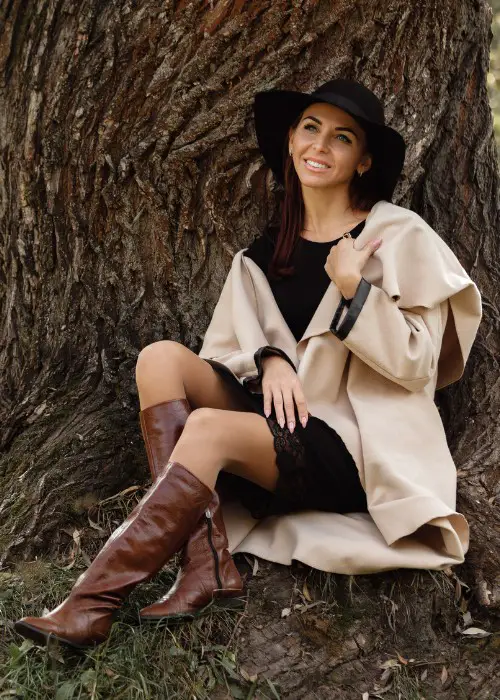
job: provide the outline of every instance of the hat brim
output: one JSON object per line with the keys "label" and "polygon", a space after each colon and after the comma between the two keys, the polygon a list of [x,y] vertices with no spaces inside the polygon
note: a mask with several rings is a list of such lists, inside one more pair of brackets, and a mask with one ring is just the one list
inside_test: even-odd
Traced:
{"label": "hat brim", "polygon": [[370,143],[370,149],[377,163],[379,176],[383,178],[382,189],[385,198],[390,199],[403,168],[406,149],[406,144],[401,134],[391,127],[370,121],[355,104],[339,96],[332,94],[326,99],[297,91],[279,90],[256,92],[254,99],[254,120],[257,140],[260,151],[279,182],[284,186],[283,162],[289,128],[299,114],[312,103],[322,102],[337,106],[348,113],[361,124],[368,134]]}

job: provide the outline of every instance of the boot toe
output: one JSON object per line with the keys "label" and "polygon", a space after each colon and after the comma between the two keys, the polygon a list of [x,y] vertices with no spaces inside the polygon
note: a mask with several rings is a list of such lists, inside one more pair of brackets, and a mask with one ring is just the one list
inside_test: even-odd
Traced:
{"label": "boot toe", "polygon": [[64,631],[59,628],[55,621],[48,617],[36,618],[38,617],[24,617],[14,623],[14,628],[17,633],[26,638],[30,639],[39,645],[47,645],[51,639],[55,639],[74,648],[83,649],[94,644],[82,644],[80,640],[71,639],[65,636]]}

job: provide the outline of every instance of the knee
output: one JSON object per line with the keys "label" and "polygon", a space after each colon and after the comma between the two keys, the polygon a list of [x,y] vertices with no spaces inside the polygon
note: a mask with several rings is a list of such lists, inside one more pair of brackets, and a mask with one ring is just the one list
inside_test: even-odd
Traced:
{"label": "knee", "polygon": [[183,437],[186,439],[191,439],[195,441],[202,441],[205,447],[217,445],[221,446],[227,433],[223,425],[222,415],[225,411],[208,407],[201,407],[191,411],[184,426]]}
{"label": "knee", "polygon": [[175,341],[167,340],[160,340],[145,346],[139,353],[136,364],[136,381],[140,380],[143,373],[148,371],[153,367],[160,366],[175,362],[176,358],[180,357],[183,349],[185,349],[183,345]]}

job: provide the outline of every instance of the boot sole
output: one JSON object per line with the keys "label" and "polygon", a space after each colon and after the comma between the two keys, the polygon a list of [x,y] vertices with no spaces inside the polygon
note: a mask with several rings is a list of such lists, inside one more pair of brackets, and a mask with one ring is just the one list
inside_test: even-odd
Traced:
{"label": "boot sole", "polygon": [[30,639],[40,646],[48,646],[52,640],[56,640],[75,649],[82,650],[86,650],[95,646],[97,644],[80,645],[70,641],[53,633],[47,633],[24,622],[15,622],[14,627],[15,631],[22,636]]}
{"label": "boot sole", "polygon": [[207,605],[192,613],[177,613],[165,616],[139,616],[141,622],[158,622],[173,623],[194,620],[207,614],[213,608],[231,609],[235,610],[244,608],[246,604],[246,598],[240,598],[215,599]]}

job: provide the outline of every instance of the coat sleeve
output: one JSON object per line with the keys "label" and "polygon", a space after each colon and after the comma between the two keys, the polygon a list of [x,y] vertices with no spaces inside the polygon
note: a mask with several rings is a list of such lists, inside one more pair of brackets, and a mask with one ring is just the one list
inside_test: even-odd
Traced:
{"label": "coat sleeve", "polygon": [[263,376],[263,358],[274,355],[281,357],[289,363],[296,372],[296,368],[290,357],[281,349],[270,345],[259,348],[254,354],[254,358],[257,370],[257,374],[254,376],[248,377],[243,380],[243,384],[253,388],[258,387],[260,388]]}
{"label": "coat sleeve", "polygon": [[409,309],[400,308],[395,300],[382,289],[362,278],[354,296],[349,303],[343,298],[337,309],[330,329],[354,354],[379,373],[410,391],[417,391],[423,388],[431,379],[436,371],[441,343],[441,317],[442,311],[439,305],[431,309],[420,307]]}
{"label": "coat sleeve", "polygon": [[233,310],[233,306],[236,302],[233,295],[233,269],[231,268],[226,279],[222,290],[203,340],[202,346],[198,354],[203,359],[214,360],[223,364],[231,370],[242,383],[252,382],[252,387],[261,382],[263,371],[262,358],[274,354],[283,357],[295,368],[294,363],[283,350],[269,344],[261,328],[257,328],[255,344],[245,342],[245,348],[243,348],[233,323],[234,312],[241,313],[241,309]]}

